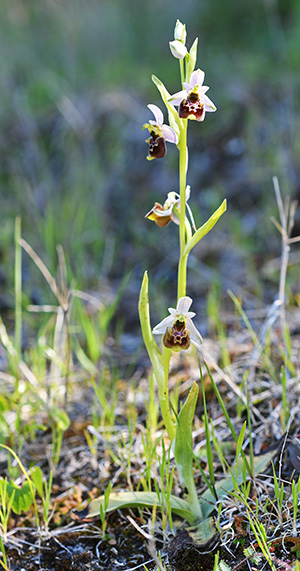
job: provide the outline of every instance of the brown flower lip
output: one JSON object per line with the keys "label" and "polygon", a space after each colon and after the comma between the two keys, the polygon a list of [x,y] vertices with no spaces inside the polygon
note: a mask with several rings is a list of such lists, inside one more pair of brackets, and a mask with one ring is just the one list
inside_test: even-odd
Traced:
{"label": "brown flower lip", "polygon": [[146,141],[149,145],[149,149],[148,153],[151,158],[157,158],[155,159],[163,158],[166,154],[166,147],[165,140],[162,136],[156,135],[153,130],[151,133],[151,137],[146,140]]}
{"label": "brown flower lip", "polygon": [[160,216],[154,211],[159,211],[163,212],[164,210],[163,206],[159,203],[155,202],[154,206],[145,216],[145,218],[147,218],[150,220],[155,222],[158,226],[163,227],[167,226],[171,221],[172,219],[170,215],[166,214],[166,216]]}
{"label": "brown flower lip", "polygon": [[168,100],[171,104],[179,106],[179,117],[185,119],[195,119],[198,121],[203,121],[207,112],[212,112],[216,111],[216,107],[206,94],[209,88],[209,87],[203,85],[205,74],[200,68],[192,72],[188,82],[183,82],[184,89],[171,96]]}
{"label": "brown flower lip", "polygon": [[190,347],[191,342],[189,333],[186,328],[186,324],[184,320],[182,321],[178,319],[173,323],[172,328],[167,328],[163,338],[163,343],[165,347],[175,350],[175,351],[186,350]]}
{"label": "brown flower lip", "polygon": [[179,118],[189,118],[194,117],[198,121],[203,121],[205,117],[205,111],[204,106],[199,100],[199,98],[195,99],[190,96],[188,99],[182,100],[179,106]]}
{"label": "brown flower lip", "polygon": [[160,334],[163,335],[163,344],[167,347],[176,351],[185,350],[189,348],[191,343],[197,347],[203,339],[193,323],[192,319],[195,315],[195,313],[189,311],[192,301],[191,297],[185,296],[178,299],[176,308],[168,308],[170,315],[162,320],[162,321],[153,328],[152,332],[156,335]]}
{"label": "brown flower lip", "polygon": [[166,141],[173,143],[177,145],[178,143],[178,136],[174,130],[170,126],[163,123],[163,119],[164,120],[162,111],[155,105],[149,103],[148,107],[154,116],[155,120],[151,120],[143,125],[143,129],[148,129],[150,133],[150,137],[146,141],[149,145],[149,152],[147,158],[149,160],[159,158],[163,158],[166,153]]}

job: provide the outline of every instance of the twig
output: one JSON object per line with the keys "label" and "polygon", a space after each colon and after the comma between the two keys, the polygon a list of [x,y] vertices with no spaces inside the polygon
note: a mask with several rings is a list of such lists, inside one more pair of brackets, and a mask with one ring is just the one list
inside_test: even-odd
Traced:
{"label": "twig", "polygon": [[280,220],[280,225],[272,216],[271,220],[280,232],[282,237],[282,246],[281,259],[280,276],[278,298],[280,305],[280,318],[282,338],[285,338],[286,319],[285,306],[285,294],[286,280],[289,256],[290,248],[290,244],[300,240],[300,236],[294,238],[290,238],[294,225],[295,213],[297,204],[296,200],[290,203],[289,197],[283,205],[278,179],[275,175],[272,180],[278,208]]}

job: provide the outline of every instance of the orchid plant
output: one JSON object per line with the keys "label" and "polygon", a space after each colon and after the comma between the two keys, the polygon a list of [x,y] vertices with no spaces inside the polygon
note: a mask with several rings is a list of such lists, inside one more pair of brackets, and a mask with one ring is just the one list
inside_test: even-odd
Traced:
{"label": "orchid plant", "polygon": [[[245,430],[237,437],[231,424],[224,405],[212,377],[211,381],[222,409],[237,445],[236,478],[230,469],[228,475],[215,485],[212,462],[209,463],[210,482],[203,472],[208,488],[199,498],[195,487],[193,464],[194,460],[192,430],[195,410],[199,389],[195,381],[192,386],[185,402],[179,411],[175,410],[169,396],[169,380],[170,360],[172,352],[186,351],[193,347],[198,351],[203,338],[192,321],[196,314],[190,310],[192,299],[187,294],[187,266],[189,254],[198,243],[214,226],[226,209],[226,199],[204,224],[197,229],[189,202],[191,190],[187,183],[188,159],[187,133],[189,120],[204,121],[207,112],[216,112],[216,107],[206,94],[209,88],[203,85],[205,74],[201,69],[195,69],[197,54],[197,38],[193,43],[189,51],[186,46],[186,31],[185,26],[177,19],[174,35],[174,40],[170,42],[171,53],[179,62],[182,89],[172,96],[164,85],[156,76],[151,77],[159,92],[168,114],[169,125],[165,124],[163,113],[156,105],[151,104],[147,106],[155,117],[142,127],[149,130],[150,136],[146,141],[149,146],[147,160],[163,159],[167,151],[166,142],[175,144],[179,152],[179,192],[170,191],[163,205],[157,202],[145,216],[162,228],[173,222],[179,226],[179,252],[176,308],[169,307],[169,316],[165,317],[152,329],[150,323],[150,313],[148,295],[148,275],[145,271],[139,298],[139,314],[143,338],[152,366],[158,389],[158,395],[162,419],[173,451],[179,480],[186,493],[186,500],[169,493],[167,498],[162,498],[154,491],[111,492],[108,499],[106,494],[91,502],[89,506],[89,517],[99,515],[99,509],[106,512],[125,507],[149,507],[160,506],[163,510],[168,504],[168,509],[184,518],[187,522],[197,525],[197,532],[203,542],[209,540],[216,532],[210,515],[214,508],[217,494],[219,500],[226,495],[227,490],[234,489],[243,481],[244,467],[250,465],[241,448]],[[265,468],[271,457],[266,455],[253,460],[253,471],[247,468],[250,474],[254,474]],[[207,449],[209,454],[210,445],[209,426],[206,414]],[[162,341],[160,349],[155,339],[159,335]],[[206,415],[205,394],[202,385],[204,409]],[[240,452],[243,457],[238,459]]]}
{"label": "orchid plant", "polygon": [[[169,126],[163,123],[163,114],[157,106],[151,104],[147,106],[153,113],[156,121],[150,121],[143,126],[150,131],[150,138],[145,141],[149,144],[148,160],[163,158],[166,153],[166,141],[176,144],[179,152],[179,193],[169,192],[164,205],[157,203],[145,216],[163,228],[172,221],[179,225],[179,243],[180,247],[178,267],[177,292],[177,309],[169,308],[169,315],[151,330],[148,297],[148,278],[145,272],[140,294],[139,313],[143,337],[152,365],[157,384],[162,417],[171,443],[175,439],[175,460],[183,485],[188,489],[188,500],[191,499],[190,508],[194,513],[195,517],[199,517],[199,502],[195,502],[196,491],[190,469],[186,470],[187,459],[178,443],[179,433],[185,424],[186,439],[190,440],[192,425],[182,415],[180,427],[178,413],[171,409],[169,394],[169,367],[172,351],[188,350],[192,343],[197,349],[202,339],[192,320],[196,313],[189,310],[193,300],[187,296],[187,265],[189,253],[212,228],[226,209],[225,200],[204,225],[197,229],[188,201],[191,193],[190,187],[187,183],[188,159],[187,133],[189,120],[204,121],[207,112],[216,112],[216,107],[206,94],[209,88],[203,85],[205,74],[200,68],[195,70],[198,38],[194,42],[189,52],[186,47],[186,26],[177,20],[174,33],[174,40],[169,44],[172,55],[179,60],[179,64],[182,89],[171,96],[164,84],[156,77],[152,75],[152,80],[158,89],[168,112]],[[198,391],[197,385],[194,385],[187,400],[189,412],[195,407]],[[160,350],[153,336],[162,335],[162,349]]]}

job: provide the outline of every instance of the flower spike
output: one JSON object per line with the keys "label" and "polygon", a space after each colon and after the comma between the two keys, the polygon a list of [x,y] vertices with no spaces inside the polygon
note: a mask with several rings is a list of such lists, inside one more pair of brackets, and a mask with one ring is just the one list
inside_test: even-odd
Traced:
{"label": "flower spike", "polygon": [[148,160],[152,160],[156,158],[163,158],[166,153],[166,146],[165,141],[173,143],[177,145],[178,143],[178,137],[174,130],[169,126],[163,123],[164,118],[161,110],[155,105],[149,103],[148,107],[153,114],[156,120],[151,120],[143,125],[143,129],[148,129],[151,136],[146,141],[149,145],[149,153],[147,157]]}
{"label": "flower spike", "polygon": [[208,91],[209,87],[203,85],[205,75],[202,70],[198,69],[191,74],[190,82],[184,82],[185,89],[172,95],[169,100],[172,103],[179,106],[179,117],[193,119],[201,122],[204,120],[206,112],[212,112],[216,111],[216,107],[212,101],[206,96],[206,92]]}
{"label": "flower spike", "polygon": [[179,298],[176,309],[172,308],[168,308],[170,315],[164,319],[157,325],[153,328],[153,334],[163,334],[163,343],[165,347],[172,349],[175,351],[186,350],[189,348],[191,343],[198,347],[202,339],[202,338],[192,321],[192,318],[197,314],[189,311],[192,301],[190,297],[187,296]]}

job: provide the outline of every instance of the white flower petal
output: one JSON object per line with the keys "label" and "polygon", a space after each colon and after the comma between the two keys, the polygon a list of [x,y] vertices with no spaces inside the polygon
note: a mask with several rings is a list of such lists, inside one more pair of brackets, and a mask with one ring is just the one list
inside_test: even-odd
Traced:
{"label": "white flower petal", "polygon": [[205,74],[201,69],[196,69],[198,70],[193,71],[191,75],[190,82],[191,87],[193,88],[195,85],[202,86],[204,80]]}
{"label": "white flower petal", "polygon": [[187,319],[191,319],[196,316],[196,313],[191,311],[190,311],[186,313],[186,317]]}
{"label": "white flower petal", "polygon": [[172,205],[167,209],[159,210],[154,208],[152,212],[156,215],[160,217],[163,217],[170,216],[172,212],[174,206]]}
{"label": "white flower petal", "polygon": [[177,216],[172,212],[171,211],[170,216],[172,220],[176,225],[180,225],[180,222]]}
{"label": "white flower petal", "polygon": [[176,311],[176,313],[179,315],[183,314],[182,315],[186,316],[189,309],[191,305],[193,300],[190,297],[186,296],[185,297],[181,297],[178,301]]}
{"label": "white flower petal", "polygon": [[166,141],[168,141],[177,145],[178,143],[178,137],[174,130],[170,127],[167,125],[162,125],[161,128],[163,135]]}
{"label": "white flower petal", "polygon": [[177,309],[176,309],[169,307],[168,310],[172,317],[175,318],[177,315]]}
{"label": "white flower petal", "polygon": [[202,93],[205,94],[209,89],[209,87],[207,86],[203,86],[199,88],[199,93],[202,94]]}
{"label": "white flower petal", "polygon": [[152,104],[148,104],[147,106],[153,114],[155,118],[155,120],[158,125],[162,125],[164,119],[163,114],[159,107],[156,107],[158,106]]}
{"label": "white flower petal", "polygon": [[212,101],[204,94],[201,94],[201,101],[204,105],[205,107],[205,111],[210,112],[216,111],[217,108],[216,107]]}
{"label": "white flower petal", "polygon": [[158,324],[153,328],[152,333],[155,334],[164,334],[167,328],[167,327],[172,326],[174,320],[172,316],[169,316],[164,319]]}
{"label": "white flower petal", "polygon": [[169,101],[173,103],[173,105],[179,105],[182,100],[188,97],[186,96],[188,95],[186,90],[182,90],[178,92],[177,92],[169,98],[168,102]]}
{"label": "white flower petal", "polygon": [[172,191],[167,194],[167,198],[164,204],[164,208],[169,208],[170,206],[174,207],[174,205],[179,203],[180,201],[180,194],[179,196],[177,192]]}
{"label": "white flower petal", "polygon": [[192,320],[188,319],[187,320],[187,329],[189,330],[191,339],[192,342],[199,343],[199,341],[202,341],[202,337],[200,333],[196,328]]}

